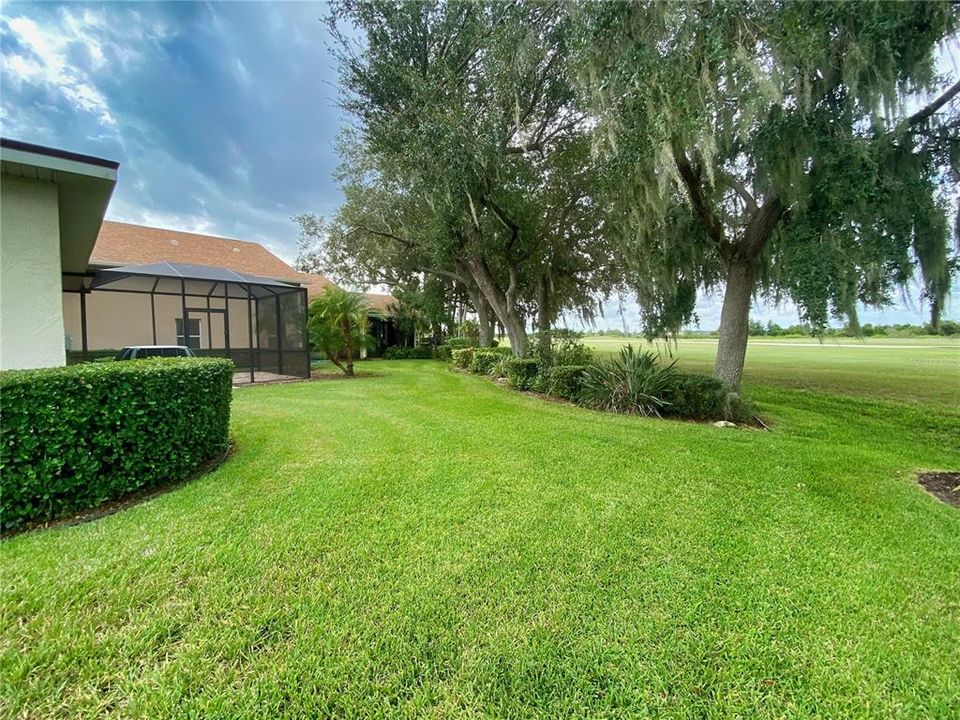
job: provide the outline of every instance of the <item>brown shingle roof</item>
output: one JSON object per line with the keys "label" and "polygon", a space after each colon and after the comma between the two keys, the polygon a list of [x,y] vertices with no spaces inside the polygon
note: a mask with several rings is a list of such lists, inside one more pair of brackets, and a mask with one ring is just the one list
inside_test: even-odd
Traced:
{"label": "brown shingle roof", "polygon": [[238,272],[278,279],[297,279],[300,274],[278,257],[258,243],[109,221],[104,221],[90,259],[90,264],[99,266],[120,265],[141,265],[165,261],[227,268]]}
{"label": "brown shingle roof", "polygon": [[394,296],[386,294],[382,294],[364,293],[364,297],[370,310],[386,315],[394,315],[392,305],[397,302]]}
{"label": "brown shingle roof", "polygon": [[308,300],[320,296],[327,287],[337,287],[334,283],[322,275],[309,273],[304,273],[296,272],[295,279],[299,281],[303,286],[307,288]]}
{"label": "brown shingle roof", "polygon": [[[329,286],[337,286],[323,275],[299,272],[258,243],[104,220],[90,259],[90,264],[96,266],[143,265],[165,261],[227,268],[235,271],[268,278],[293,280],[306,287],[309,300],[317,297]],[[389,315],[389,307],[395,300],[394,296],[379,294],[365,294],[370,309]]]}

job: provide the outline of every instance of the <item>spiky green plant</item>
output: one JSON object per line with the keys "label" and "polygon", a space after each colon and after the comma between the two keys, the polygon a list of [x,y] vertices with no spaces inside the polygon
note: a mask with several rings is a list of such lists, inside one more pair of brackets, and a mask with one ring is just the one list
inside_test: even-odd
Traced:
{"label": "spiky green plant", "polygon": [[584,372],[580,392],[580,403],[592,408],[626,414],[637,414],[647,416],[660,416],[660,412],[670,403],[665,399],[675,377],[675,360],[667,365],[662,363],[658,354],[651,352],[639,352],[629,344],[621,349],[618,356],[589,366]]}

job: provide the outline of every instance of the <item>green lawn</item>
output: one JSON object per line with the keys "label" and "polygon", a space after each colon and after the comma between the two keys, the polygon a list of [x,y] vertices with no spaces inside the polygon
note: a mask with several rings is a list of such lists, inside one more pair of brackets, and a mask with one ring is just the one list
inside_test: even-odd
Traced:
{"label": "green lawn", "polygon": [[[820,344],[816,339],[754,338],[749,339],[744,378],[748,390],[754,385],[774,385],[781,387],[883,398],[903,402],[931,404],[955,408],[960,406],[960,339],[919,337],[915,338],[826,339]],[[712,371],[716,353],[717,340],[681,340],[675,344],[660,343],[648,344],[642,340],[600,336],[586,337],[583,341],[602,355],[613,354],[626,344],[658,350],[664,355],[678,357],[678,366],[708,374]]]}
{"label": "green lawn", "polygon": [[[478,717],[957,717],[960,704],[960,512],[925,495],[912,480],[916,468],[960,469],[960,410],[951,404],[957,390],[936,373],[907,382],[899,359],[873,372],[868,359],[796,368],[787,386],[809,375],[809,390],[770,387],[787,370],[778,350],[761,364],[754,344],[748,374],[752,394],[776,430],[770,433],[600,414],[508,391],[483,378],[453,373],[433,362],[378,362],[378,377],[241,389],[234,394],[234,456],[216,472],[135,508],[85,525],[18,536],[0,546],[2,589],[0,644],[0,717]],[[870,384],[874,398],[821,394],[816,388],[841,384]]]}

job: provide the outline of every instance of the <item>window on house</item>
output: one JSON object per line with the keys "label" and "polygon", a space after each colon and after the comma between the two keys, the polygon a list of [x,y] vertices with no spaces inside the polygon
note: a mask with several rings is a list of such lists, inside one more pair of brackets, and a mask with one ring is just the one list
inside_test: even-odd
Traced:
{"label": "window on house", "polygon": [[176,325],[177,344],[186,346],[193,349],[199,349],[201,336],[200,323],[200,319],[189,319],[187,325],[187,335],[185,339],[184,334],[184,324],[182,318],[176,318]]}

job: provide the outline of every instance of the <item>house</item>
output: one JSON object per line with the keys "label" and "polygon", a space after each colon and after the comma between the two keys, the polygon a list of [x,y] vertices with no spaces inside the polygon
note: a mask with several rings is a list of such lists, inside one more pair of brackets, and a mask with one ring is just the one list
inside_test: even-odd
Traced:
{"label": "house", "polygon": [[[300,273],[257,243],[107,221],[103,220],[120,168],[116,162],[11,140],[2,140],[0,198],[0,369],[54,366],[98,355],[108,355],[126,345],[189,345],[202,354],[230,357],[252,382],[260,375],[309,376],[309,350],[306,332],[306,304],[333,283],[320,275]],[[382,343],[396,336],[389,309],[394,299],[385,295],[369,295]]]}
{"label": "house", "polygon": [[[323,275],[299,272],[258,243],[104,220],[89,262],[91,268],[102,271],[115,270],[119,267],[147,265],[160,262],[216,267],[267,279],[296,283],[305,289],[308,303],[335,285]],[[129,314],[130,297],[122,299],[101,294],[98,298],[88,297],[88,352],[111,349],[131,343],[123,340],[135,332],[144,344],[186,344],[202,351],[223,349],[222,324],[217,316],[206,315],[202,312],[191,312],[185,338],[176,297],[159,309],[160,316],[156,343],[152,343],[152,328],[142,324],[135,328],[128,327],[124,320]],[[391,295],[369,293],[364,296],[370,309],[371,332],[378,341],[378,355],[387,347],[398,342],[392,307],[395,300]],[[80,314],[76,295],[64,294],[64,305],[68,342],[75,352],[79,349]],[[244,336],[242,321],[232,321],[230,333],[235,336]],[[235,311],[230,317],[239,317]]]}
{"label": "house", "polygon": [[27,368],[63,365],[65,361],[64,319],[61,298],[62,272],[84,272],[117,179],[118,163],[112,161],[6,139],[0,141],[0,369]]}

